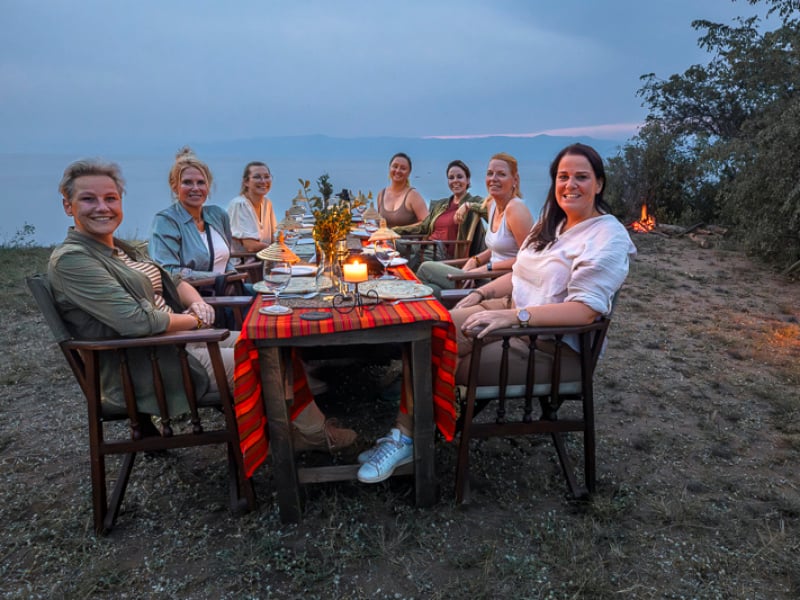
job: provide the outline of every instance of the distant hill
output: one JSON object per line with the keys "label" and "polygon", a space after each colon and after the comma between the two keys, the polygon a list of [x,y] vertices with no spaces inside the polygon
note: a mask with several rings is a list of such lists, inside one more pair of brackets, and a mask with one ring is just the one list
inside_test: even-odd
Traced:
{"label": "distant hill", "polygon": [[373,159],[384,156],[388,160],[390,156],[399,151],[405,152],[413,158],[449,160],[455,158],[467,160],[485,160],[491,155],[501,151],[510,153],[519,160],[550,160],[558,151],[569,143],[580,142],[592,145],[604,158],[615,155],[620,145],[619,141],[595,139],[587,137],[566,137],[542,135],[531,137],[518,137],[496,136],[481,138],[449,139],[387,137],[338,138],[320,135],[266,137],[190,144],[200,156],[255,156],[278,157],[285,159],[321,159],[333,157],[340,159]]}

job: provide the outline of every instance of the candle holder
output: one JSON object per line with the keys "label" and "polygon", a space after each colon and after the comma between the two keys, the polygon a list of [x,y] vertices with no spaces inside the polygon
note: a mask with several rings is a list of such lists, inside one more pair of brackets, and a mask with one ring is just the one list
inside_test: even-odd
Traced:
{"label": "candle holder", "polygon": [[[372,289],[362,294],[359,289],[359,282],[354,282],[354,291],[351,293],[338,293],[333,296],[332,302],[333,308],[342,314],[347,314],[357,309],[361,314],[365,310],[372,310],[379,304],[379,297],[376,290]],[[364,299],[373,299],[374,303],[365,304]]]}

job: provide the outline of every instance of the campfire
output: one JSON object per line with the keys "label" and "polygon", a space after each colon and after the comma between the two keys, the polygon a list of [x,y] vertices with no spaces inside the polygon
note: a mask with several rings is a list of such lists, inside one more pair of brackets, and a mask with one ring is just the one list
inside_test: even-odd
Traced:
{"label": "campfire", "polygon": [[648,214],[646,204],[642,204],[641,211],[641,215],[640,219],[631,223],[630,227],[633,231],[641,233],[647,233],[653,231],[656,226],[656,222],[653,216]]}
{"label": "campfire", "polygon": [[727,229],[717,226],[700,222],[688,227],[662,223],[656,223],[654,216],[648,213],[646,203],[641,206],[641,218],[627,225],[627,229],[639,233],[650,233],[668,238],[673,237],[686,237],[696,243],[702,248],[710,248],[714,246],[714,242],[726,235]]}

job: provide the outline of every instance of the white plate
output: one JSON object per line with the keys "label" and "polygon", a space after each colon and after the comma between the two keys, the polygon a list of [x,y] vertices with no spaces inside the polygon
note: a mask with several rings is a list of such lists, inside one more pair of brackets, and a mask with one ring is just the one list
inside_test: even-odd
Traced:
{"label": "white plate", "polygon": [[[281,292],[281,296],[289,294],[303,294],[317,290],[317,282],[316,278],[308,277],[301,277],[291,280],[287,287]],[[253,284],[254,290],[259,293],[271,294],[263,282],[257,282]],[[325,289],[331,286],[329,278],[325,276],[321,276],[319,280],[319,289]]]}
{"label": "white plate", "polygon": [[312,238],[301,238],[297,240],[296,244],[301,245],[314,244],[316,241]]}
{"label": "white plate", "polygon": [[413,281],[403,280],[371,280],[366,282],[359,284],[359,291],[363,293],[369,290],[375,290],[380,298],[385,299],[396,299],[419,298],[433,295],[433,291],[430,287]]}
{"label": "white plate", "polygon": [[352,231],[351,229],[351,234],[356,237],[364,238],[368,238],[370,235],[370,233],[363,229],[353,229]]}
{"label": "white plate", "polygon": [[408,263],[408,259],[401,257],[394,257],[389,264],[390,267],[394,267],[404,265]]}
{"label": "white plate", "polygon": [[[291,273],[293,277],[297,277],[310,275],[316,273],[316,268],[312,266],[306,265],[296,265],[291,267]],[[286,272],[286,269],[275,269],[276,272]]]}

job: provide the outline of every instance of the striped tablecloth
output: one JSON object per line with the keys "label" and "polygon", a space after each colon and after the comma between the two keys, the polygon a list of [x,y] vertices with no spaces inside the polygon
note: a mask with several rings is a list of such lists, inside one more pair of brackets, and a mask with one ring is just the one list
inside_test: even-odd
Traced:
{"label": "striped tablecloth", "polygon": [[[268,448],[268,432],[262,399],[257,347],[253,340],[293,337],[365,329],[423,321],[434,321],[437,325],[433,327],[431,344],[434,414],[437,427],[448,442],[454,438],[456,420],[454,377],[456,354],[456,332],[448,310],[436,300],[394,304],[383,302],[371,310],[342,314],[332,309],[332,318],[320,321],[303,320],[299,316],[307,311],[320,310],[312,308],[295,308],[292,314],[278,317],[263,315],[257,312],[263,302],[259,295],[250,309],[235,347],[234,402],[246,472],[248,477],[265,461]],[[305,381],[302,364],[294,351],[293,356],[293,371],[296,376],[293,384],[294,400],[291,409],[292,419],[304,409],[313,398]],[[394,270],[403,279],[414,279],[414,273],[404,266]]]}

